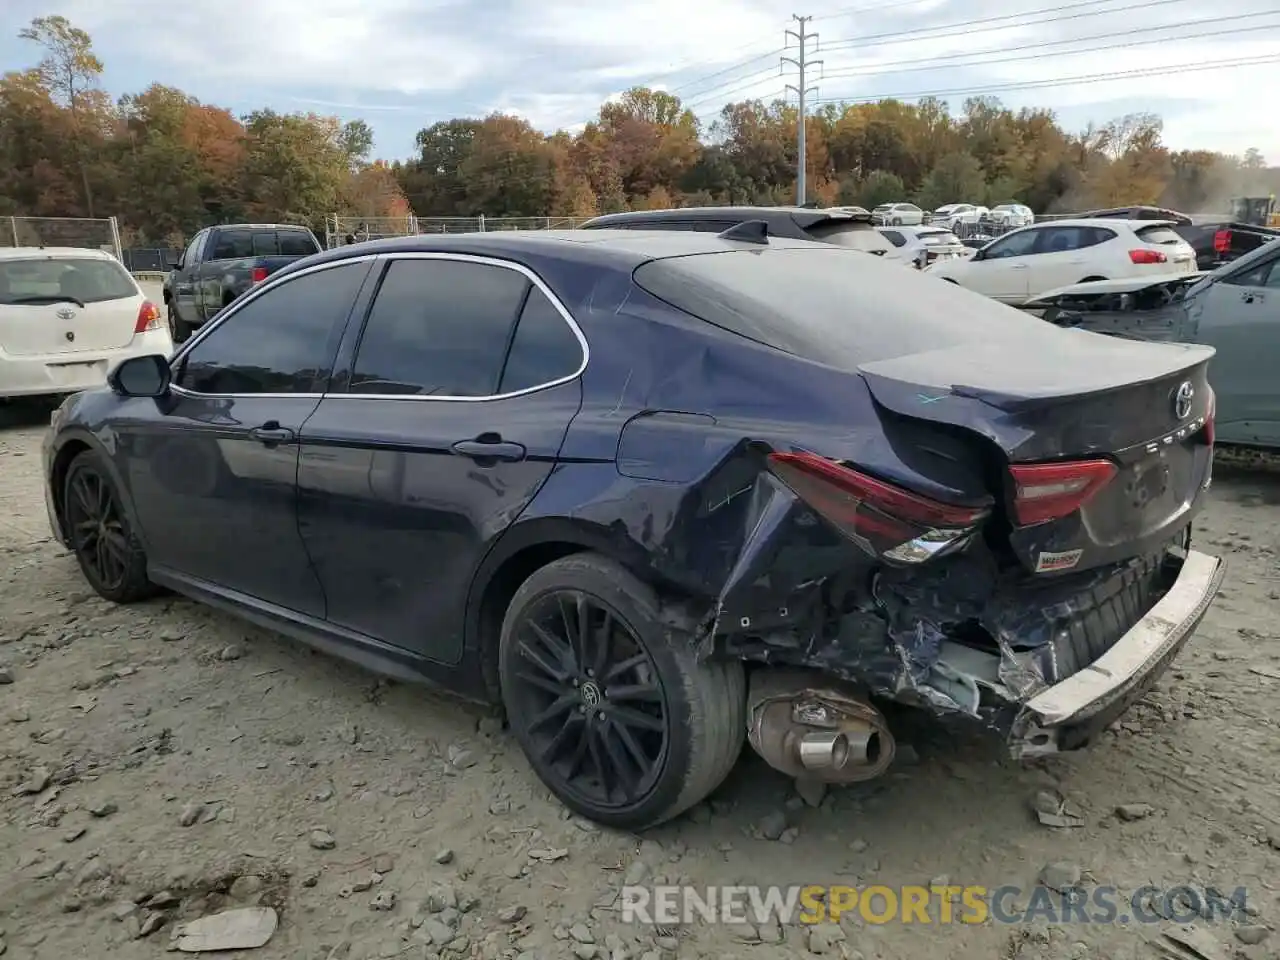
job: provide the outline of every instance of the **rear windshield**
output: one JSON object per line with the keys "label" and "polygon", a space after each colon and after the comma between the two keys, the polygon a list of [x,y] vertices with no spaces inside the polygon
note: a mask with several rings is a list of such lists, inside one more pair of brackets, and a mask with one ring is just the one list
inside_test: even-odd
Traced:
{"label": "rear windshield", "polygon": [[1149,244],[1165,245],[1176,244],[1182,242],[1182,238],[1178,233],[1168,226],[1139,227],[1135,232],[1140,239]]}
{"label": "rear windshield", "polygon": [[978,341],[1027,342],[1036,348],[1053,349],[1052,336],[1064,332],[1032,316],[937,278],[902,269],[900,264],[874,257],[852,256],[844,249],[777,247],[766,250],[705,254],[652,261],[636,269],[634,279],[642,288],[680,310],[731,332],[806,359],[843,368]]}
{"label": "rear windshield", "polygon": [[859,222],[845,222],[837,221],[815,225],[807,229],[806,233],[816,241],[827,243],[842,247],[881,255],[891,249],[892,245],[883,235],[870,224]]}
{"label": "rear windshield", "polygon": [[281,231],[277,234],[279,243],[279,254],[283,256],[307,256],[319,252],[319,247],[317,242],[310,233],[300,230],[293,230],[289,231]]}
{"label": "rear windshield", "polygon": [[85,304],[134,297],[140,292],[130,276],[116,260],[67,257],[25,260],[0,260],[0,304],[47,303],[73,299]]}

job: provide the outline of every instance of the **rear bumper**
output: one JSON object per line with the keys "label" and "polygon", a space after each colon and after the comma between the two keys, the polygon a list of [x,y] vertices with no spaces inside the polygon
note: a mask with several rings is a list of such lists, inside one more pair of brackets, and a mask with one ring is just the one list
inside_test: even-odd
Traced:
{"label": "rear bumper", "polygon": [[109,371],[121,361],[134,356],[157,354],[170,355],[173,351],[173,342],[167,330],[163,328],[136,335],[127,346],[113,349],[49,355],[13,356],[0,352],[0,398],[8,398],[68,394],[103,386]]}
{"label": "rear bumper", "polygon": [[1151,689],[1195,631],[1220,588],[1226,565],[1220,558],[1189,550],[1173,585],[1157,603],[1111,647],[1087,667],[1025,701],[1017,711],[1008,741],[1011,755],[1018,760],[1077,749],[1085,745]]}

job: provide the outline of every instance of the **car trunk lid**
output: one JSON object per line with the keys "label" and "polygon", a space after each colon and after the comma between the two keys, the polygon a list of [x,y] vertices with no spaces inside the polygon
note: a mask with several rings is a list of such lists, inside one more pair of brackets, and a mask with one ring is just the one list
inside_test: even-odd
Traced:
{"label": "car trunk lid", "polygon": [[128,345],[133,338],[144,297],[131,277],[113,260],[102,258],[48,256],[0,262],[0,350],[13,356],[79,353],[117,349]]}
{"label": "car trunk lid", "polygon": [[1172,537],[1189,522],[1211,475],[1213,396],[1206,377],[1212,347],[1129,342],[1072,330],[1055,353],[1019,355],[1014,362],[998,344],[973,343],[866,364],[859,369],[877,403],[895,414],[946,425],[985,437],[997,453],[998,469],[989,481],[1004,508],[998,533],[1022,564],[1038,574],[1099,566],[1141,554]]}

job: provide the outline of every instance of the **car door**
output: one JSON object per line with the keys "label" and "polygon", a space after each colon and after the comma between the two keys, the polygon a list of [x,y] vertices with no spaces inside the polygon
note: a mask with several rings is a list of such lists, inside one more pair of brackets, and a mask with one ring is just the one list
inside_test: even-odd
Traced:
{"label": "car door", "polygon": [[1280,249],[1276,255],[1212,283],[1193,298],[1190,309],[1196,326],[1193,339],[1218,350],[1210,365],[1210,381],[1217,396],[1216,419],[1218,439],[1226,442],[1280,445],[1280,381],[1275,372],[1280,369]]}
{"label": "car door", "polygon": [[313,617],[324,617],[324,597],[298,532],[296,480],[299,431],[319,402],[351,307],[371,266],[371,258],[320,266],[259,290],[196,335],[173,361],[174,385],[168,398],[136,402],[138,417],[118,420],[124,469],[152,563],[181,577]]}
{"label": "car door", "polygon": [[1038,230],[1023,230],[1008,234],[988,245],[972,258],[954,267],[954,275],[962,285],[995,299],[1009,303],[1021,303],[1029,297],[1027,274],[1035,256]]}
{"label": "car door", "polygon": [[336,625],[444,663],[456,663],[462,656],[464,609],[475,569],[492,544],[515,521],[554,468],[563,437],[581,402],[580,374],[585,365],[586,343],[567,312],[533,274],[508,261],[421,254],[390,258],[356,345],[344,343],[338,366],[346,370],[302,429],[299,475],[300,530],[328,599],[328,619]]}
{"label": "car door", "polygon": [[192,324],[196,323],[198,308],[195,281],[205,244],[211,232],[206,229],[197,233],[181,257],[171,285],[171,291],[175,312],[184,323]]}
{"label": "car door", "polygon": [[1034,257],[1031,261],[1028,275],[1029,295],[1034,296],[1054,289],[1079,283],[1089,276],[1110,279],[1108,266],[1115,266],[1092,255],[1092,249],[1117,236],[1115,232],[1107,229],[1072,225],[1062,226],[1049,225],[1041,230]]}

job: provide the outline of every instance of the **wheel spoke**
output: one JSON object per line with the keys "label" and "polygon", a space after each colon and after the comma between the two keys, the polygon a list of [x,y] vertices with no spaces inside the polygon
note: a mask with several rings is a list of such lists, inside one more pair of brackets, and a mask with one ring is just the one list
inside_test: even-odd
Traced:
{"label": "wheel spoke", "polygon": [[564,681],[568,679],[568,673],[561,664],[557,664],[550,661],[531,645],[527,642],[521,641],[518,646],[519,652],[524,659],[535,666],[548,678],[555,681],[557,691]]}
{"label": "wheel spoke", "polygon": [[663,720],[635,709],[611,704],[608,713],[618,723],[631,728],[656,732],[664,732],[665,724]]}
{"label": "wheel spoke", "polygon": [[[640,782],[631,769],[630,760],[620,743],[620,738],[609,735],[616,729],[626,729],[607,721],[600,729],[600,738],[610,765],[615,772],[618,785],[628,799],[635,797]],[[646,772],[643,764],[640,768],[641,773]]]}
{"label": "wheel spoke", "polygon": [[552,703],[530,721],[528,725],[530,730],[536,729],[549,721],[570,711],[578,704],[577,691],[563,694],[555,699]]}
{"label": "wheel spoke", "polygon": [[649,657],[643,652],[612,665],[600,679],[607,683],[626,675],[630,671],[649,663]]}
{"label": "wheel spoke", "polygon": [[123,566],[127,564],[129,549],[127,541],[122,531],[108,527],[104,539],[114,560]]}
{"label": "wheel spoke", "polygon": [[638,701],[660,703],[662,699],[661,691],[655,684],[649,683],[631,684],[606,688],[606,694],[609,700],[616,702]]}
{"label": "wheel spoke", "polygon": [[608,667],[608,663],[613,647],[613,638],[614,622],[612,614],[606,609],[603,613],[603,620],[596,643],[595,656],[592,664],[595,676],[602,679]]}
{"label": "wheel spoke", "polygon": [[555,676],[566,678],[576,673],[578,665],[571,643],[562,638],[557,636],[535,621],[531,619],[528,623],[528,629],[541,644],[545,650],[553,656],[560,665],[560,671]]}
{"label": "wheel spoke", "polygon": [[541,674],[525,670],[517,670],[516,675],[519,679],[530,685],[557,697],[563,693],[565,685]]}
{"label": "wheel spoke", "polygon": [[610,721],[612,731],[617,737],[642,774],[649,772],[652,762],[638,742],[629,728],[624,725]]}
{"label": "wheel spoke", "polygon": [[100,519],[105,519],[110,506],[111,498],[110,492],[103,478],[95,476],[97,514]]}
{"label": "wheel spoke", "polygon": [[72,486],[72,492],[79,508],[86,520],[97,520],[94,507],[95,499],[87,487],[87,483],[83,474],[78,474]]}
{"label": "wheel spoke", "polygon": [[602,748],[602,739],[598,724],[589,722],[586,736],[589,746],[589,754],[601,788],[606,798],[611,796],[611,779],[606,768],[604,752]]}
{"label": "wheel spoke", "polygon": [[586,597],[580,593],[573,595],[572,608],[566,595],[560,594],[558,601],[565,635],[577,666],[582,667],[587,664],[586,651],[588,620]]}
{"label": "wheel spoke", "polygon": [[552,738],[543,747],[541,756],[544,762],[553,763],[567,744],[571,741],[575,732],[581,733],[582,720],[580,715],[571,712],[566,717],[560,728]]}

